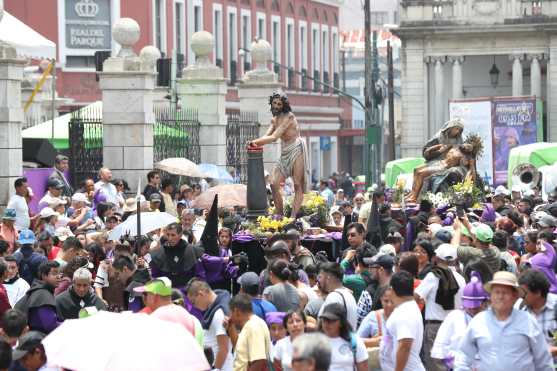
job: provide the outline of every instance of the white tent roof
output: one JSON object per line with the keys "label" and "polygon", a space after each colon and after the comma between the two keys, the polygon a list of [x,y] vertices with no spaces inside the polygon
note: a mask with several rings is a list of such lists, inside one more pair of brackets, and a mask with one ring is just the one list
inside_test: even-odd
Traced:
{"label": "white tent roof", "polygon": [[[23,130],[22,135],[23,138],[52,138],[52,120],[49,120],[42,123]],[[66,139],[69,137],[68,126],[72,113],[68,113],[54,118],[54,139]],[[89,105],[81,108],[78,111],[86,111],[91,109],[96,110],[102,110],[102,101],[97,101]]]}
{"label": "white tent roof", "polygon": [[28,57],[39,59],[56,59],[56,44],[43,36],[24,23],[19,20],[4,10],[3,18],[0,22],[0,40],[1,40],[13,45],[16,49],[18,55]]}

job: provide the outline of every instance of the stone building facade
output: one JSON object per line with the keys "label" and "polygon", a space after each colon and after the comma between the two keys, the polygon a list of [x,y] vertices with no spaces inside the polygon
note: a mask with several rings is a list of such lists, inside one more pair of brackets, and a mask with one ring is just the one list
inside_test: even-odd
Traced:
{"label": "stone building facade", "polygon": [[[397,32],[402,41],[402,135],[401,142],[402,156],[414,156],[420,153],[425,141],[437,131],[449,115],[449,100],[493,96],[536,96],[545,102],[547,120],[546,133],[548,141],[557,141],[557,47],[557,3],[553,2],[506,0],[464,0],[444,1],[402,0],[400,4],[400,27]],[[490,73],[494,65],[499,72],[496,84],[492,83]]]}

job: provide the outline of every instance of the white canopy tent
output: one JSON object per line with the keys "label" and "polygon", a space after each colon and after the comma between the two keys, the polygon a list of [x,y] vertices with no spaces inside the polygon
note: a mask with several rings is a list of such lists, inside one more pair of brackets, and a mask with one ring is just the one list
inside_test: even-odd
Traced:
{"label": "white canopy tent", "polygon": [[43,36],[21,21],[4,10],[3,18],[0,21],[0,40],[9,43],[15,47],[18,55],[38,59],[56,59],[56,44]]}

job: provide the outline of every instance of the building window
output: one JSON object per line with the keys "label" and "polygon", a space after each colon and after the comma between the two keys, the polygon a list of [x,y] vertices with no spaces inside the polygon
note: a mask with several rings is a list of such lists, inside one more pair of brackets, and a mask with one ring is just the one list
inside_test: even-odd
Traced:
{"label": "building window", "polygon": [[301,64],[302,68],[307,68],[307,29],[305,26],[301,26],[300,29],[300,50]]}
{"label": "building window", "polygon": [[201,6],[194,6],[194,32],[197,32],[202,30],[202,10]]}
{"label": "building window", "polygon": [[175,2],[175,36],[176,44],[175,49],[178,54],[184,54],[184,37],[185,27],[183,19],[184,14],[183,9],[184,4],[179,2]]}
{"label": "building window", "polygon": [[161,52],[162,50],[162,21],[163,23],[162,16],[162,4],[163,0],[155,0],[154,12],[155,24],[155,45]]}
{"label": "building window", "polygon": [[320,69],[319,56],[319,33],[317,29],[313,29],[312,32],[312,66],[314,70],[314,71],[318,71]]}
{"label": "building window", "polygon": [[322,44],[323,64],[323,71],[328,72],[329,70],[329,43],[328,32],[323,30],[322,35]]}
{"label": "building window", "polygon": [[222,29],[222,10],[218,9],[214,9],[213,29],[213,33],[215,44],[215,62],[218,66],[222,67],[223,50]]}
{"label": "building window", "polygon": [[381,26],[387,23],[388,23],[388,12],[380,11],[372,11],[371,13],[370,11],[371,23],[372,25]]}
{"label": "building window", "polygon": [[228,36],[229,68],[230,83],[235,84],[237,77],[237,38],[236,40],[237,34],[236,13],[229,13],[228,18]]}
{"label": "building window", "polygon": [[287,49],[287,63],[288,67],[293,67],[294,65],[294,56],[295,52],[294,49],[294,45],[293,24],[287,24],[287,45],[286,43]]}
{"label": "building window", "polygon": [[69,68],[95,68],[95,57],[93,56],[67,56],[66,59],[66,67]]}
{"label": "building window", "polygon": [[265,18],[261,17],[259,19],[258,17],[257,30],[257,37],[262,39],[266,39],[266,33],[265,22]]}
{"label": "building window", "polygon": [[273,37],[273,61],[280,63],[280,26],[279,22],[273,21],[272,27]]}
{"label": "building window", "polygon": [[[250,50],[251,44],[251,20],[249,15],[242,14],[242,25],[241,23],[242,31],[242,48]],[[249,53],[244,54],[244,72],[251,69],[250,63],[251,59]]]}

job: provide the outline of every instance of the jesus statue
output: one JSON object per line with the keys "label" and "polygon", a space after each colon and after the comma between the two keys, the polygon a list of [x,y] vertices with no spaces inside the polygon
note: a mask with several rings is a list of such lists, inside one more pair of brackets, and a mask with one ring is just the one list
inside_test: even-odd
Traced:
{"label": "jesus statue", "polygon": [[292,177],[294,185],[295,194],[291,213],[291,217],[296,218],[299,210],[303,201],[303,195],[307,188],[306,183],[308,179],[306,172],[307,170],[307,152],[305,142],[300,135],[300,129],[295,116],[292,112],[287,96],[283,93],[274,93],[269,100],[273,117],[269,129],[264,136],[248,142],[248,148],[258,147],[281,140],[281,155],[279,160],[272,172],[272,182],[271,187],[276,213],[282,215],[283,213],[283,200],[281,192],[281,185],[288,177]]}

